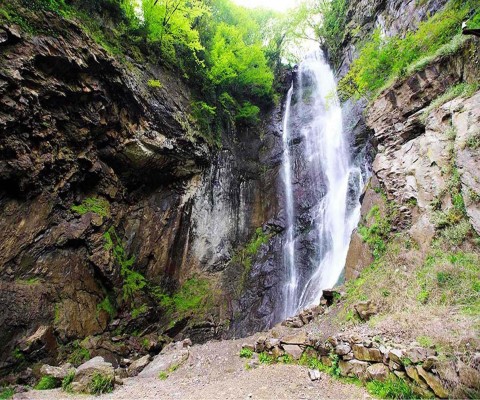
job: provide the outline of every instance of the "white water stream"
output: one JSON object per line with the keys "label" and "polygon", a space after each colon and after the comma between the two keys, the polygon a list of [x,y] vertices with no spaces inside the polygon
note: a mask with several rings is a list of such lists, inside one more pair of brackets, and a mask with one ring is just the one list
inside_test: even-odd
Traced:
{"label": "white water stream", "polygon": [[[283,180],[285,187],[286,233],[286,242],[284,246],[284,263],[286,271],[284,315],[291,316],[313,304],[318,304],[323,290],[334,286],[339,279],[344,268],[352,231],[357,226],[360,216],[360,206],[357,195],[353,200],[349,194],[350,185],[356,185],[354,192],[359,193],[364,185],[360,169],[353,164],[350,153],[350,148],[342,125],[342,110],[337,96],[335,79],[332,71],[319,51],[307,56],[299,66],[297,83],[288,91],[283,124],[283,143],[284,147],[283,170]],[[296,154],[306,166],[307,171],[317,189],[315,193],[320,193],[314,201],[310,214],[312,219],[311,225],[315,231],[315,245],[318,249],[318,259],[313,260],[310,268],[300,268],[296,248],[298,240],[296,211],[297,207],[292,179],[296,172],[291,168],[295,163],[291,141],[292,137],[301,137],[304,142],[301,155]],[[291,124],[292,102],[292,95],[296,100],[295,108],[301,119],[301,123]],[[301,130],[296,133],[293,129]]]}

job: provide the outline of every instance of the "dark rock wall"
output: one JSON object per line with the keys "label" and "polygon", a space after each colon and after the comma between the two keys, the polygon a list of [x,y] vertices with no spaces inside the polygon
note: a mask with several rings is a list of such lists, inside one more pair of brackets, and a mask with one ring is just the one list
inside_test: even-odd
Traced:
{"label": "dark rock wall", "polygon": [[[0,65],[0,264],[0,368],[9,368],[17,362],[12,354],[20,338],[30,335],[41,325],[52,325],[58,341],[62,343],[111,331],[120,324],[130,330],[154,326],[158,333],[166,332],[173,336],[184,330],[197,341],[260,329],[271,324],[281,276],[272,272],[278,263],[272,256],[281,244],[275,236],[282,228],[276,221],[281,213],[276,184],[281,157],[281,110],[264,115],[264,121],[256,128],[224,129],[221,150],[210,148],[202,138],[190,116],[191,95],[188,86],[171,71],[150,65],[139,65],[128,58],[121,63],[111,57],[83,33],[79,26],[48,13],[37,12],[35,24],[49,24],[48,33],[27,34],[14,25],[1,25]],[[207,280],[215,299],[206,313],[190,316],[191,323],[172,324],[161,308],[142,298],[133,305],[149,304],[145,317],[133,321],[128,307],[121,299],[122,278],[119,265],[106,245],[105,234],[111,227],[115,230],[128,257],[135,257],[134,270],[143,274],[150,284],[172,291],[193,276]],[[268,231],[272,239],[253,257],[255,266],[244,273],[243,284],[239,287],[238,265],[229,261],[233,255],[249,241],[257,228]],[[70,208],[91,196],[108,201],[109,209],[104,216],[90,212],[80,215]],[[119,307],[116,322],[97,307],[108,296],[112,296]],[[147,83],[152,79],[161,80],[162,88],[152,88]]]}

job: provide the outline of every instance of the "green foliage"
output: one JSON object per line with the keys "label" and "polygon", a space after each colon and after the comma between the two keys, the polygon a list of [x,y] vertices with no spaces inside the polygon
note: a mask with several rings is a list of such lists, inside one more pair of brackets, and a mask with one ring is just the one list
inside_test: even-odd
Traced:
{"label": "green foliage", "polygon": [[253,354],[253,351],[251,349],[247,348],[241,348],[239,356],[242,358],[252,358]]}
{"label": "green foliage", "polygon": [[275,362],[275,358],[271,355],[265,352],[261,352],[263,353],[259,353],[259,361],[260,363],[269,365]]}
{"label": "green foliage", "polygon": [[459,32],[462,21],[474,6],[475,0],[462,1],[458,0],[451,0],[445,8],[420,24],[416,32],[409,32],[403,37],[396,36],[385,38],[381,34],[377,29],[361,50],[359,56],[352,64],[350,70],[340,82],[339,89],[343,99],[353,96],[357,98],[363,97],[374,98],[384,86],[398,78],[407,75],[408,68],[423,58],[434,54],[445,45],[452,41]]}
{"label": "green foliage", "polygon": [[470,29],[480,29],[480,12],[477,11],[467,22],[467,28]]}
{"label": "green foliage", "polygon": [[470,84],[466,83],[462,83],[455,85],[451,87],[444,93],[433,101],[431,103],[424,111],[422,117],[425,119],[431,112],[447,102],[455,98],[460,97],[467,98],[472,96],[480,87],[480,82]]}
{"label": "green foliage", "polygon": [[434,344],[433,343],[432,339],[426,336],[421,336],[416,338],[418,343],[423,347],[430,347]]}
{"label": "green foliage", "polygon": [[88,389],[89,393],[97,395],[105,393],[109,393],[113,391],[114,385],[114,380],[112,376],[107,376],[98,372],[93,375],[89,384]]}
{"label": "green foliage", "polygon": [[148,306],[145,304],[143,304],[139,307],[133,308],[131,311],[131,315],[133,319],[134,319],[144,314],[148,311]]}
{"label": "green foliage", "polygon": [[106,312],[110,317],[111,319],[115,318],[115,317],[117,313],[116,309],[112,303],[109,296],[107,296],[103,299],[101,303],[97,305],[97,313],[102,310]]}
{"label": "green foliage", "polygon": [[72,387],[71,383],[73,382],[75,375],[75,370],[73,369],[68,372],[68,373],[62,381],[61,385],[62,389],[63,390],[68,393],[72,391]]}
{"label": "green foliage", "polygon": [[21,361],[25,360],[25,356],[17,346],[12,352],[12,355],[16,360]]}
{"label": "green foliage", "polygon": [[248,243],[243,247],[238,249],[232,257],[230,262],[236,264],[240,264],[243,268],[238,287],[237,289],[238,293],[241,293],[245,287],[249,275],[252,267],[253,259],[256,255],[262,245],[267,244],[273,234],[262,231],[262,228],[257,228],[254,234]]}
{"label": "green foliage", "polygon": [[219,148],[221,145],[221,141],[215,126],[217,113],[216,112],[217,108],[210,105],[203,101],[192,102],[192,116],[194,120],[200,129],[201,136],[211,145]]}
{"label": "green foliage", "polygon": [[7,388],[0,388],[0,400],[7,400],[12,398],[14,394],[14,389],[10,387],[5,387]]}
{"label": "green foliage", "polygon": [[96,198],[90,197],[83,200],[81,204],[72,206],[71,210],[81,215],[91,212],[103,217],[106,217],[110,215],[110,205],[108,201],[102,198]]}
{"label": "green foliage", "polygon": [[325,1],[326,0],[320,2],[321,13],[322,15],[322,21],[318,30],[317,34],[324,42],[329,52],[329,57],[334,64],[335,65],[339,65],[341,54],[341,48],[345,32],[346,16],[348,5],[347,0],[337,0]]}
{"label": "green foliage", "polygon": [[364,242],[366,242],[369,246],[375,259],[378,259],[386,251],[386,241],[391,230],[391,224],[390,219],[386,216],[382,216],[379,207],[374,205],[367,215],[365,219],[370,222],[366,224],[360,224],[358,228],[358,232]]}
{"label": "green foliage", "polygon": [[194,314],[199,315],[209,308],[212,299],[213,293],[208,280],[194,277],[184,282],[177,292],[172,295],[166,294],[159,288],[152,288],[151,293],[153,297],[157,300],[160,306],[178,318]]}
{"label": "green foliage", "polygon": [[179,368],[181,364],[177,363],[175,363],[170,366],[167,371],[161,371],[158,376],[159,379],[162,380],[166,380],[169,376],[169,375],[175,371]]}
{"label": "green foliage", "polygon": [[276,361],[283,364],[293,364],[295,361],[293,357],[289,354],[286,354],[279,356]]}
{"label": "green foliage", "polygon": [[134,295],[145,287],[147,282],[142,274],[133,270],[132,268],[135,261],[135,257],[128,258],[121,240],[112,226],[108,231],[104,233],[105,245],[105,249],[113,252],[114,259],[120,265],[120,273],[123,279],[123,284],[122,288],[124,301],[129,300],[127,299],[133,300]]}
{"label": "green foliage", "polygon": [[149,81],[148,79],[147,85],[152,88],[161,88],[163,87],[162,83],[158,80],[156,80],[150,79]]}
{"label": "green foliage", "polygon": [[477,254],[460,251],[446,252],[443,250],[437,250],[427,256],[423,266],[417,271],[417,279],[422,288],[418,300],[422,303],[432,303],[442,305],[449,304],[461,307],[464,312],[469,313],[480,312],[480,298],[479,294],[480,272],[480,258]]}
{"label": "green foliage", "polygon": [[260,109],[256,106],[247,101],[242,106],[239,110],[235,117],[235,120],[242,125],[256,125],[259,121],[259,117]]}
{"label": "green foliage", "polygon": [[160,380],[166,380],[168,378],[168,374],[164,371],[162,371],[158,374],[160,375],[158,376]]}
{"label": "green foliage", "polygon": [[51,376],[42,376],[41,378],[35,387],[36,390],[46,390],[53,389],[59,387],[59,383],[57,379]]}
{"label": "green foliage", "polygon": [[90,360],[91,356],[89,350],[83,347],[79,341],[75,340],[72,344],[73,350],[69,357],[68,356],[68,361],[76,367],[89,360]]}
{"label": "green foliage", "polygon": [[391,376],[383,382],[374,380],[367,383],[366,387],[369,393],[375,396],[377,396],[383,399],[410,399],[414,398],[414,394],[410,385],[405,381],[395,377]]}

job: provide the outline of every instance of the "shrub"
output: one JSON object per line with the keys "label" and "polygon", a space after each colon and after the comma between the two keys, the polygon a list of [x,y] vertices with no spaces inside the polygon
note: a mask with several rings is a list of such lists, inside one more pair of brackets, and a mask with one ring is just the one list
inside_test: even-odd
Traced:
{"label": "shrub", "polygon": [[105,245],[105,250],[112,250],[114,258],[120,267],[120,273],[123,279],[123,284],[122,288],[123,292],[123,299],[126,300],[130,299],[133,300],[134,295],[145,287],[147,283],[145,277],[140,273],[135,271],[131,268],[135,261],[135,257],[128,258],[125,248],[124,248],[121,240],[112,226],[108,231],[104,233]]}
{"label": "shrub", "polygon": [[161,88],[163,87],[162,83],[158,80],[156,80],[150,79],[149,81],[148,79],[147,85],[152,88]]}
{"label": "shrub", "polygon": [[102,310],[106,312],[110,317],[111,319],[115,318],[117,312],[110,299],[107,295],[101,303],[97,305],[97,313]]}
{"label": "shrub", "polygon": [[390,377],[383,382],[374,380],[366,384],[366,387],[369,392],[374,395],[384,399],[410,399],[414,398],[414,394],[411,387],[408,383],[401,379],[392,377]]}
{"label": "shrub", "polygon": [[13,397],[14,393],[14,389],[9,387],[5,388],[0,388],[0,400],[7,400]]}
{"label": "shrub", "polygon": [[352,96],[356,98],[365,97],[372,99],[380,92],[383,87],[387,86],[396,79],[406,75],[410,67],[426,56],[434,55],[443,46],[452,41],[459,32],[462,21],[474,6],[475,0],[462,1],[458,0],[451,0],[445,8],[427,20],[419,24],[417,31],[407,33],[404,37],[396,36],[385,38],[381,35],[380,30],[376,30],[361,50],[359,56],[352,64],[350,70],[340,82],[339,89],[342,99]]}
{"label": "shrub", "polygon": [[81,346],[81,345],[78,340],[77,340],[72,343],[73,348],[74,348],[73,352],[69,355],[68,361],[75,366],[78,366],[87,361],[91,358],[91,356],[89,350]]}
{"label": "shrub", "polygon": [[235,117],[236,122],[240,124],[245,126],[254,125],[259,122],[259,117],[260,109],[256,106],[247,101],[243,103],[242,107],[239,109]]}
{"label": "shrub", "polygon": [[72,369],[72,370],[68,372],[68,373],[62,381],[61,386],[63,390],[67,392],[71,392],[72,389],[71,384],[73,382],[75,375],[75,370]]}
{"label": "shrub", "polygon": [[247,348],[243,348],[240,350],[240,354],[239,354],[241,358],[252,358],[253,354],[253,351],[251,349]]}
{"label": "shrub", "polygon": [[47,390],[56,388],[60,386],[59,381],[55,378],[51,376],[42,376],[41,378],[35,387],[36,390]]}
{"label": "shrub", "polygon": [[263,364],[267,364],[268,365],[274,363],[275,361],[274,357],[265,352],[263,352],[259,354],[259,362]]}
{"label": "shrub", "polygon": [[113,377],[107,376],[100,373],[95,373],[92,377],[88,389],[90,394],[100,394],[112,392],[114,387],[114,381]]}

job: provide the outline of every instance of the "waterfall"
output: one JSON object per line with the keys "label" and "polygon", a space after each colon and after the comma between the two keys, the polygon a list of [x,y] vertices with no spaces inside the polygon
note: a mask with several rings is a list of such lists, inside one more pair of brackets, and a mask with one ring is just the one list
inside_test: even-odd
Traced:
{"label": "waterfall", "polygon": [[287,94],[283,126],[283,135],[282,133],[284,155],[283,164],[283,178],[285,190],[285,199],[286,201],[285,208],[287,228],[286,235],[286,242],[284,248],[284,255],[283,259],[286,270],[285,301],[285,307],[284,316],[288,316],[295,311],[296,296],[298,281],[295,265],[294,221],[293,193],[291,175],[291,158],[289,148],[289,132],[288,128],[293,90],[293,82]]}
{"label": "waterfall", "polygon": [[[306,307],[319,302],[323,289],[331,288],[338,282],[345,264],[351,233],[358,223],[360,216],[359,196],[364,183],[360,167],[354,165],[351,155],[350,145],[343,128],[341,107],[337,96],[335,79],[332,71],[319,51],[307,56],[299,66],[297,76],[287,95],[283,124],[283,140],[284,152],[282,173],[285,196],[286,233],[283,251],[285,268],[284,315],[291,316]],[[302,254],[296,249],[301,246],[306,247]]]}

